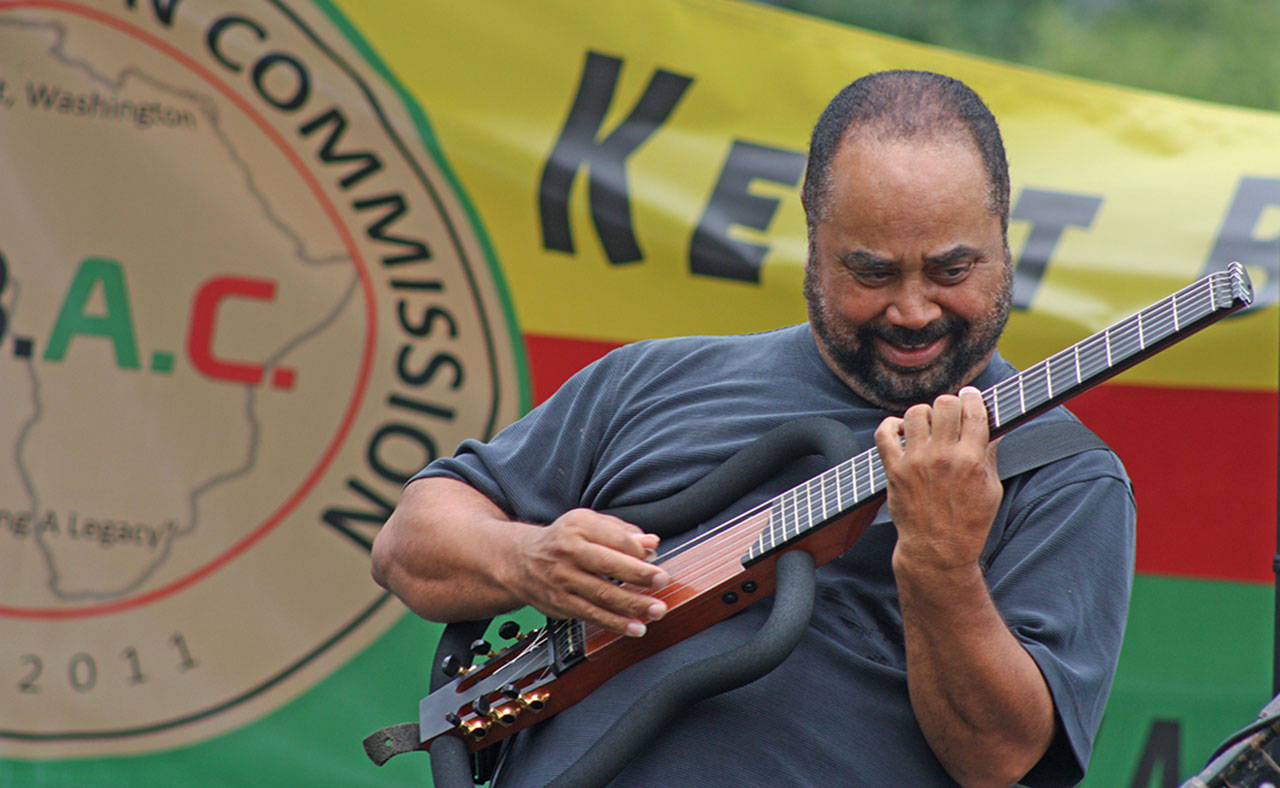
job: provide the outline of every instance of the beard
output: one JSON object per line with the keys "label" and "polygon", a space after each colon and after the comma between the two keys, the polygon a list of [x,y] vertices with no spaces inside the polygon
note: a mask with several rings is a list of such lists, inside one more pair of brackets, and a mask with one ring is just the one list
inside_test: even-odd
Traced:
{"label": "beard", "polygon": [[[954,393],[978,372],[975,368],[994,348],[1008,318],[1011,301],[1011,270],[1006,266],[1004,281],[990,311],[970,322],[950,313],[919,329],[869,322],[856,327],[828,310],[812,265],[806,269],[804,285],[810,323],[829,360],[836,366],[838,374],[853,391],[874,405],[899,414],[916,403],[929,403],[943,393]],[[934,360],[918,367],[901,367],[882,357],[876,350],[876,339],[900,347],[920,347],[944,338],[948,340],[942,354]]]}

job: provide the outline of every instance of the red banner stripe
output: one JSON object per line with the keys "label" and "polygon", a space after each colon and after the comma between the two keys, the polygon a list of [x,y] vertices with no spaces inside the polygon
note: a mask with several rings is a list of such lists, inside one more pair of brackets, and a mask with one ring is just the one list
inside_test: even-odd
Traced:
{"label": "red banner stripe", "polygon": [[[1277,491],[1277,393],[1107,384],[1074,399],[1069,407],[1118,452],[1133,479],[1139,515],[1137,568],[1140,573],[1260,583],[1273,583],[1271,561],[1276,545]],[[543,401],[574,372],[623,343],[525,333],[535,403]]]}
{"label": "red banner stripe", "polygon": [[1144,573],[1263,583],[1275,582],[1270,562],[1276,551],[1277,505],[1277,393],[1106,384],[1070,402],[1071,409],[1118,452],[1133,480],[1139,516],[1137,569]]}

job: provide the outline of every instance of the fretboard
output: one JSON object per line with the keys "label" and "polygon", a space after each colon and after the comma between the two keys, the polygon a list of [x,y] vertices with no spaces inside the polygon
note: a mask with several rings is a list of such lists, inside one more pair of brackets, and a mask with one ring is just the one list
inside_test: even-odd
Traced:
{"label": "fretboard", "polygon": [[[1208,275],[1160,301],[983,391],[992,438],[1001,434],[1252,302],[1252,288],[1242,265],[1232,262],[1225,270]],[[770,512],[769,524],[742,559],[743,564],[756,562],[886,491],[886,479],[878,451],[873,447],[782,493],[767,504]]]}

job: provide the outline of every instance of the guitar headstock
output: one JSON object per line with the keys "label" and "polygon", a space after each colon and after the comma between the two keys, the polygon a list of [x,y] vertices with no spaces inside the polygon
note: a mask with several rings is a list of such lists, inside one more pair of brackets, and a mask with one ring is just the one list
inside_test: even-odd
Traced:
{"label": "guitar headstock", "polygon": [[[457,674],[453,681],[422,699],[419,705],[419,738],[423,744],[446,734],[462,736],[474,745],[487,746],[500,740],[511,732],[532,722],[545,707],[551,695],[545,686],[555,678],[555,653],[547,628],[516,635],[513,644],[491,655],[484,661],[464,667],[456,666]],[[476,656],[488,656],[488,648],[477,643],[472,650]]]}

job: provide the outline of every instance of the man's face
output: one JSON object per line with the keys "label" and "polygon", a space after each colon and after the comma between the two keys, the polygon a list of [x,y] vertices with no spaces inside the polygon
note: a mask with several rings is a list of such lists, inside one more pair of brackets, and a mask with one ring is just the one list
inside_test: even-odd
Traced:
{"label": "man's face", "polygon": [[899,412],[970,382],[989,361],[1009,311],[1011,271],[1000,219],[988,209],[986,176],[977,149],[964,139],[878,141],[856,137],[844,141],[831,163],[831,184],[824,218],[814,222],[805,282],[810,323],[825,361],[857,394],[880,407]]}

